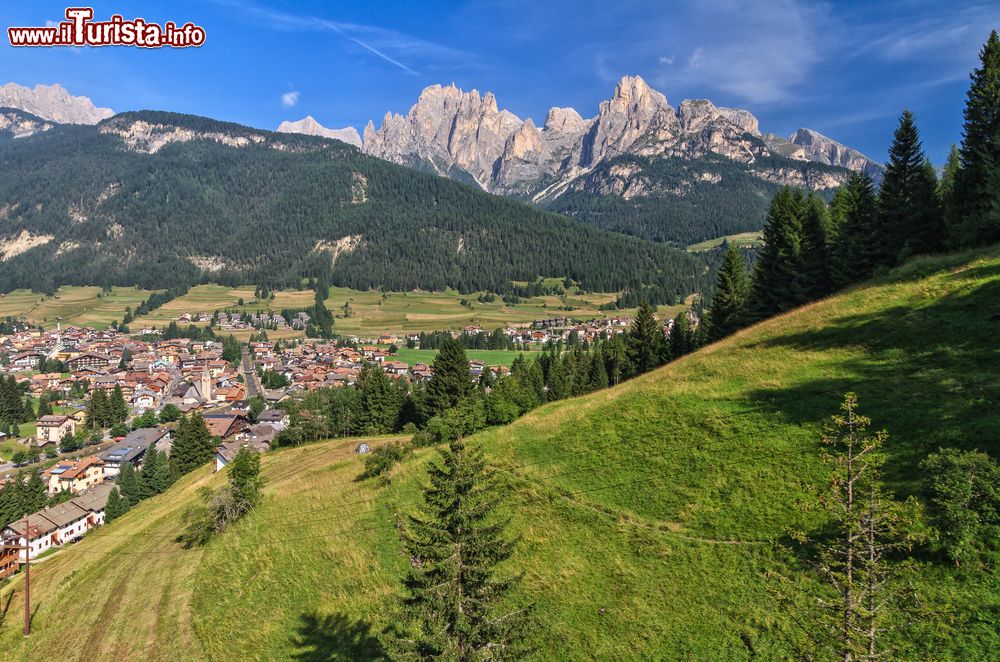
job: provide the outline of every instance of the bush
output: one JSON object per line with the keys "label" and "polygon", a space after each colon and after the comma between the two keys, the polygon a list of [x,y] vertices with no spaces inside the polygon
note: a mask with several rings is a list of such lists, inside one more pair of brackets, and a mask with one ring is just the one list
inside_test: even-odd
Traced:
{"label": "bush", "polygon": [[386,474],[389,470],[403,459],[409,449],[397,444],[386,444],[376,448],[369,454],[365,457],[365,469],[355,480],[360,481]]}

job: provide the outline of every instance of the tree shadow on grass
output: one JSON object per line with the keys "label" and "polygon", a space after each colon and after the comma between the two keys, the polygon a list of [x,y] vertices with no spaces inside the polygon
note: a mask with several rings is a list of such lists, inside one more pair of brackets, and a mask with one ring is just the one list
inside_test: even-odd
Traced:
{"label": "tree shadow on grass", "polygon": [[851,359],[837,363],[830,375],[775,389],[759,389],[752,397],[773,415],[795,425],[816,425],[837,412],[845,390],[858,393],[860,412],[872,419],[872,429],[888,430],[886,473],[888,484],[901,496],[919,491],[920,461],[940,447],[977,448],[1000,458],[1000,322],[992,319],[1000,310],[1000,272],[994,268],[973,268],[948,276],[967,279],[967,285],[945,296],[892,307],[878,312],[844,316],[830,320],[824,328],[770,338],[755,345],[759,348],[789,348],[812,352],[842,349],[860,349]]}
{"label": "tree shadow on grass", "polygon": [[294,642],[298,651],[293,655],[293,659],[308,662],[318,662],[340,660],[375,660],[384,658],[384,651],[378,638],[372,631],[370,624],[362,620],[352,620],[348,615],[341,613],[322,615],[316,612],[309,612],[301,615]]}

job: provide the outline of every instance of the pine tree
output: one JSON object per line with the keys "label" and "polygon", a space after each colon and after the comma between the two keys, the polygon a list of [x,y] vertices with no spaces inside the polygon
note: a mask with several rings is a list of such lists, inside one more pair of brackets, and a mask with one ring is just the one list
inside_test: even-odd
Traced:
{"label": "pine tree", "polygon": [[238,518],[258,505],[261,498],[261,491],[263,487],[263,480],[260,474],[260,455],[244,447],[239,450],[228,468],[230,490],[233,498],[234,510],[234,518]]}
{"label": "pine tree", "polygon": [[654,316],[652,308],[647,301],[642,301],[639,306],[634,321],[625,338],[626,348],[626,354],[632,375],[638,375],[648,372],[661,364],[661,351],[663,340],[662,328],[659,322]]}
{"label": "pine tree", "polygon": [[945,219],[946,233],[957,223],[954,217],[955,209],[954,191],[956,179],[961,168],[961,157],[957,145],[952,144],[939,181],[939,196],[943,209],[943,218]]}
{"label": "pine tree", "polygon": [[669,353],[672,360],[676,360],[693,350],[693,339],[687,311],[681,311],[675,318],[669,334]]}
{"label": "pine tree", "polygon": [[22,507],[25,513],[35,512],[42,509],[46,504],[48,500],[48,494],[46,484],[37,469],[31,473],[24,487],[22,502]]}
{"label": "pine tree", "polygon": [[796,307],[805,300],[802,286],[801,263],[801,221],[804,205],[804,198],[801,190],[784,187],[776,193],[772,201],[763,232],[764,245],[755,267],[751,288],[750,303],[751,318],[755,320],[765,319]]}
{"label": "pine tree", "polygon": [[157,450],[155,445],[151,445],[144,459],[140,482],[142,499],[148,498],[161,493],[169,486],[170,476],[168,462],[165,454]]}
{"label": "pine tree", "polygon": [[114,487],[111,491],[108,496],[107,502],[105,508],[105,522],[109,523],[125,514],[129,509],[129,504],[126,498],[122,496],[118,487]]}
{"label": "pine tree", "polygon": [[870,278],[873,274],[877,263],[876,228],[878,209],[878,200],[871,180],[866,174],[854,173],[848,180],[843,198],[837,202],[841,207],[837,213],[843,213],[843,219],[837,230],[837,235],[831,255],[831,272],[835,287],[841,287]]}
{"label": "pine tree", "polygon": [[464,348],[459,341],[449,336],[442,343],[432,365],[432,378],[427,382],[426,397],[426,405],[431,416],[439,414],[455,407],[469,396],[472,388],[468,359]]}
{"label": "pine tree", "polygon": [[830,222],[826,204],[818,197],[810,193],[804,202],[801,237],[801,272],[803,295],[806,300],[816,300],[832,293],[833,285],[830,267]]}
{"label": "pine tree", "polygon": [[51,404],[49,394],[43,393],[39,400],[38,409],[36,415],[39,419],[40,417],[53,414],[53,410]]}
{"label": "pine tree", "polygon": [[603,389],[609,387],[609,381],[603,351],[595,351],[589,366],[588,382],[589,390],[593,391]]}
{"label": "pine tree", "polygon": [[124,422],[128,418],[129,408],[125,401],[121,387],[116,384],[108,405],[111,418],[111,424]]}
{"label": "pine tree", "polygon": [[727,336],[744,327],[748,320],[748,300],[750,284],[745,265],[738,247],[731,242],[727,247],[717,278],[716,291],[709,314],[709,341],[715,341]]}
{"label": "pine tree", "polygon": [[1000,192],[991,180],[1000,176],[993,173],[1000,165],[1000,38],[994,29],[980,52],[981,66],[973,71],[964,112],[964,129],[961,150],[961,167],[955,180],[953,202],[954,207],[948,215],[954,224],[949,230],[949,241],[956,246],[976,246],[1000,240],[1000,216],[993,214],[993,208],[1000,206]]}
{"label": "pine tree", "polygon": [[401,605],[405,620],[400,636],[386,635],[388,653],[394,659],[520,659],[529,653],[526,646],[531,608],[514,605],[518,578],[497,578],[501,565],[511,557],[516,545],[503,535],[508,521],[496,513],[503,493],[495,472],[486,465],[481,450],[467,447],[459,438],[442,453],[442,461],[430,466],[430,485],[424,491],[425,515],[411,516],[402,534],[403,546],[412,563],[403,584],[406,593]]}
{"label": "pine tree", "polygon": [[131,508],[140,502],[142,498],[142,491],[139,479],[131,462],[126,462],[122,464],[117,480],[117,484],[122,496]]}
{"label": "pine tree", "polygon": [[172,472],[175,476],[181,476],[211,461],[214,455],[214,449],[215,445],[202,416],[196,412],[189,416],[182,418],[177,428],[171,452],[170,461]]}
{"label": "pine tree", "polygon": [[359,416],[358,425],[367,434],[382,434],[394,431],[399,418],[402,401],[400,392],[379,365],[366,363],[359,372],[356,385],[359,392]]}
{"label": "pine tree", "polygon": [[913,114],[906,109],[902,114],[895,132],[879,193],[878,229],[876,236],[878,247],[877,264],[888,267],[896,266],[901,256],[938,251],[943,245],[944,221],[937,190],[937,179],[932,167],[928,169],[928,161],[923,151]]}
{"label": "pine tree", "polygon": [[94,429],[108,427],[111,425],[109,404],[103,389],[97,388],[92,391],[91,396],[88,402],[86,417],[87,428]]}
{"label": "pine tree", "polygon": [[836,536],[828,543],[821,544],[818,557],[820,571],[827,579],[836,599],[820,602],[827,610],[825,631],[830,634],[837,657],[844,660],[864,659],[873,661],[880,658],[882,637],[890,620],[889,613],[897,596],[892,585],[896,569],[889,565],[886,556],[903,547],[900,530],[903,523],[901,510],[884,493],[880,471],[883,460],[881,450],[887,436],[884,432],[866,434],[871,420],[858,414],[856,395],[847,392],[841,407],[842,414],[832,417],[825,430],[823,441],[829,450],[822,459],[832,466],[829,496],[823,501],[835,526]]}

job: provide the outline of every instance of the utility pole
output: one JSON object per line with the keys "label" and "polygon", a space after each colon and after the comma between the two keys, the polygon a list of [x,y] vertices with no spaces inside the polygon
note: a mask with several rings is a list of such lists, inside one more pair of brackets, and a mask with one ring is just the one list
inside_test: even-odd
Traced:
{"label": "utility pole", "polygon": [[31,615],[30,610],[30,523],[29,516],[25,515],[25,544],[24,548],[25,556],[24,615],[24,624],[23,635],[26,637],[30,636]]}

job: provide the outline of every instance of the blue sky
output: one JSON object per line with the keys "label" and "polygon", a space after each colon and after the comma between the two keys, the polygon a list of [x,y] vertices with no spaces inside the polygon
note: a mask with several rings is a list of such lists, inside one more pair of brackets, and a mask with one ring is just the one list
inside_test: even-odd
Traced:
{"label": "blue sky", "polygon": [[[1000,3],[935,2],[900,0],[892,2],[710,1],[552,0],[301,2],[269,0],[172,0],[168,2],[93,2],[97,20],[116,13],[160,23],[193,21],[207,29],[207,43],[199,49],[152,51],[132,48],[14,49],[0,39],[0,82],[58,83],[117,111],[148,108],[194,113],[266,128],[310,114],[327,127],[362,126],[371,118],[378,124],[386,111],[405,113],[425,85],[452,82],[465,89],[493,90],[501,107],[540,123],[550,106],[572,106],[590,118],[622,74],[641,74],[676,106],[684,98],[707,97],[718,105],[747,108],[760,119],[762,129],[785,135],[805,125],[883,160],[899,111],[906,106],[915,112],[929,156],[940,164],[950,144],[960,139],[962,103],[978,50],[992,28],[1000,28]],[[28,3],[5,0],[0,25],[39,25],[62,18],[66,4],[38,0]]]}

